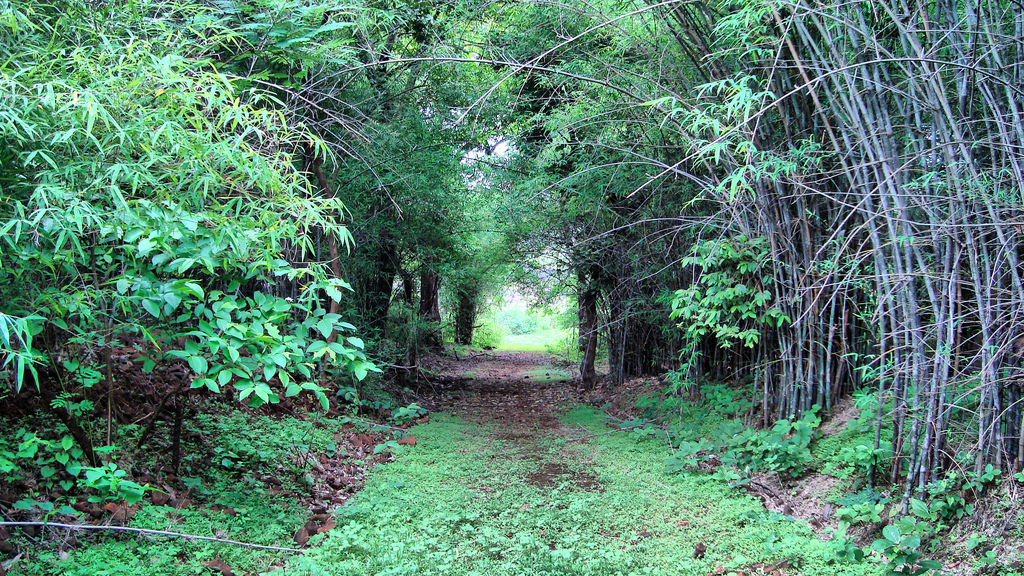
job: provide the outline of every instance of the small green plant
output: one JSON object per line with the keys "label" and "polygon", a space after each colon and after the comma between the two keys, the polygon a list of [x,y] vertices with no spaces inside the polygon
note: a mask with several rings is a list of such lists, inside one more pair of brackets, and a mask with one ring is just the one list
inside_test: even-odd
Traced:
{"label": "small green plant", "polygon": [[392,414],[392,420],[398,424],[403,425],[422,417],[428,413],[427,410],[413,403],[408,406],[395,409]]}
{"label": "small green plant", "polygon": [[965,474],[964,490],[976,490],[979,492],[984,492],[986,486],[997,482],[1002,472],[991,464],[987,464],[981,473],[976,473],[973,471],[967,471]]}
{"label": "small green plant", "polygon": [[51,488],[59,486],[66,491],[74,486],[83,466],[83,450],[77,446],[70,434],[63,434],[59,439],[49,440],[22,427],[14,435],[15,445],[4,444],[4,439],[0,438],[0,474],[5,481],[18,481],[30,474],[35,474],[38,485],[43,488]]}
{"label": "small green plant", "polygon": [[863,502],[847,507],[840,508],[836,512],[836,516],[838,523],[839,530],[845,531],[849,526],[865,522],[876,523],[882,522],[881,515],[885,508],[885,504],[881,502]]}
{"label": "small green plant", "polygon": [[143,499],[146,488],[137,483],[126,478],[128,472],[119,468],[116,463],[110,463],[103,466],[95,467],[83,467],[84,479],[82,483],[84,487],[94,489],[96,494],[88,498],[92,502],[119,500],[123,500],[129,504],[133,504]]}
{"label": "small green plant", "polygon": [[397,441],[393,440],[389,440],[375,446],[373,453],[374,455],[379,454],[386,452],[396,453],[401,451],[401,445]]}
{"label": "small green plant", "polygon": [[981,562],[987,566],[995,566],[998,562],[997,553],[993,550],[991,545],[985,545],[989,542],[988,538],[977,533],[972,533],[968,539],[967,550],[972,551],[982,548],[978,557]]}
{"label": "small green plant", "polygon": [[704,439],[699,439],[695,441],[684,441],[680,442],[677,451],[666,459],[665,473],[676,473],[688,468],[696,468],[700,462],[707,460],[710,456],[710,451],[715,448],[715,444],[708,440]]}
{"label": "small green plant", "polygon": [[878,468],[880,464],[891,457],[891,448],[887,447],[881,447],[876,449],[873,444],[864,442],[841,448],[837,457],[838,461],[853,468],[856,474],[865,474],[869,471]]}
{"label": "small green plant", "polygon": [[771,471],[798,474],[813,460],[809,447],[820,421],[817,412],[821,408],[816,405],[798,421],[780,420],[769,430],[756,430],[736,421],[729,421],[721,424],[709,440],[691,441],[680,441],[678,450],[666,462],[666,472],[679,472],[692,467],[711,454],[718,454],[725,466],[719,468],[713,477],[732,482],[742,477],[738,472],[728,470],[733,467],[744,473]]}
{"label": "small green plant", "polygon": [[919,549],[921,545],[921,537],[915,534],[904,533],[895,525],[890,525],[883,528],[882,538],[875,540],[870,548],[886,557],[889,574],[898,575],[916,576],[941,569],[943,564],[935,561],[921,559],[921,553]]}
{"label": "small green plant", "polygon": [[845,530],[837,530],[828,544],[837,559],[844,562],[855,563],[863,561],[866,555],[864,550],[854,544],[851,540],[847,538]]}

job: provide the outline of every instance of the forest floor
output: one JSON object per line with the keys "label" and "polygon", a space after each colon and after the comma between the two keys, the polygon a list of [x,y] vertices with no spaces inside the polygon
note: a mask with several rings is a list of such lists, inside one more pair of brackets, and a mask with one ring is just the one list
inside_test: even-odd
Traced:
{"label": "forest floor", "polygon": [[432,369],[443,377],[422,391],[420,404],[433,410],[429,422],[410,429],[417,444],[386,466],[375,468],[366,487],[337,512],[337,527],[306,553],[288,562],[288,575],[424,574],[509,576],[523,574],[594,575],[721,575],[871,574],[881,572],[876,564],[830,565],[834,554],[807,523],[766,510],[760,501],[707,476],[666,476],[663,463],[667,450],[663,440],[639,437],[617,428],[607,414],[589,406],[567,370],[542,353],[498,352],[471,355],[460,360],[438,359]]}
{"label": "forest floor", "polygon": [[[330,415],[257,415],[237,411],[196,416],[195,469],[221,470],[210,456],[229,457],[226,468],[184,491],[165,476],[143,504],[131,507],[130,526],[291,548],[300,547],[302,552],[253,550],[222,543],[182,540],[175,537],[66,532],[44,540],[35,533],[12,537],[24,559],[5,563],[10,574],[163,576],[184,573],[236,576],[272,573],[279,576],[462,575],[497,576],[541,575],[616,576],[696,575],[774,576],[884,574],[878,557],[859,562],[838,561],[831,537],[830,500],[852,491],[852,482],[813,470],[797,480],[764,473],[732,486],[704,468],[681,474],[666,474],[666,457],[672,453],[664,434],[636,429],[637,399],[656,398],[665,386],[656,379],[632,381],[614,390],[581,391],[569,367],[540,352],[462,352],[457,357],[441,356],[425,360],[423,374],[430,377],[410,397],[432,413],[404,431],[388,426],[359,427],[359,421]],[[846,423],[860,413],[842,405],[822,428],[820,455],[849,443]],[[978,574],[960,554],[946,558],[946,574]],[[868,547],[877,534],[865,529],[857,546]],[[694,427],[715,419],[698,409]],[[96,524],[117,520],[97,509]],[[992,535],[1008,529],[992,524]]]}

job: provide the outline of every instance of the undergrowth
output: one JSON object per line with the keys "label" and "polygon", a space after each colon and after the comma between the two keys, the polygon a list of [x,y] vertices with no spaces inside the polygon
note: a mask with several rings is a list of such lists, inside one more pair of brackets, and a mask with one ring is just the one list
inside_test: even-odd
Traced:
{"label": "undergrowth", "polygon": [[[522,447],[493,441],[472,426],[454,418],[434,416],[429,424],[416,427],[417,447],[375,473],[373,480],[350,502],[338,510],[338,527],[306,554],[291,559],[283,576],[342,576],[370,574],[483,575],[557,574],[586,576],[708,574],[719,567],[736,572],[756,563],[775,564],[787,561],[805,574],[870,574],[878,570],[870,565],[832,566],[830,549],[805,525],[777,515],[765,514],[756,501],[708,478],[663,475],[661,460],[664,445],[654,439],[640,440],[623,435],[601,435],[580,446],[554,437],[541,443],[524,456]],[[547,487],[533,486],[525,476],[545,462],[560,462],[572,471]],[[596,433],[606,431],[599,412],[584,407],[567,414],[567,423]],[[576,473],[593,474],[597,488],[584,489],[573,480]]]}

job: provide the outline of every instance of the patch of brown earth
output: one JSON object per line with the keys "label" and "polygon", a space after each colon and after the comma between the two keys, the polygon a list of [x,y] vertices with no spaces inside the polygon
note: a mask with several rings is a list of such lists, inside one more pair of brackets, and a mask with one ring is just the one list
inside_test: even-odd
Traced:
{"label": "patch of brown earth", "polygon": [[459,359],[437,359],[431,368],[444,374],[469,374],[473,376],[443,377],[428,390],[421,390],[420,404],[436,411],[443,411],[490,429],[492,438],[506,446],[494,458],[538,462],[537,469],[523,478],[526,483],[544,489],[554,488],[569,482],[578,490],[597,491],[602,489],[598,478],[586,472],[571,469],[560,460],[565,454],[551,453],[539,447],[539,443],[546,438],[571,436],[556,417],[561,408],[583,402],[584,398],[573,381],[565,379],[543,382],[528,376],[555,362],[549,355],[526,352],[498,352],[477,354]]}

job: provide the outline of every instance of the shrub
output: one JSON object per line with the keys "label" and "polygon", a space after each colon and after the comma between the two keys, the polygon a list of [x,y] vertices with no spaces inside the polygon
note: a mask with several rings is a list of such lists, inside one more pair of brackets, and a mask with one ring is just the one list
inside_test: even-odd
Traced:
{"label": "shrub", "polygon": [[491,322],[485,321],[474,331],[473,340],[473,346],[486,349],[495,348],[501,344],[503,335],[499,327]]}

